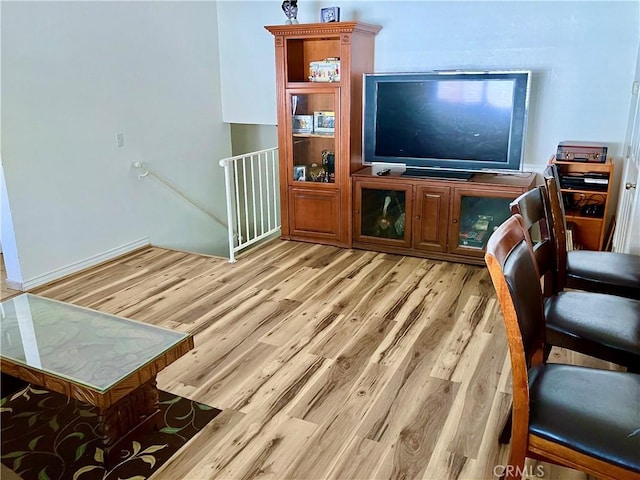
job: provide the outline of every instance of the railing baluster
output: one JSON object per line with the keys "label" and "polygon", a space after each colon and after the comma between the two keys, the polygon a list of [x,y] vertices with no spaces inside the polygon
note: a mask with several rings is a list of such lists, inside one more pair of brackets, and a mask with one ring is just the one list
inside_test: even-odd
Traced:
{"label": "railing baluster", "polygon": [[[240,193],[239,184],[239,178],[238,163],[234,161],[235,185],[236,208],[237,224],[236,226],[237,232],[238,245],[242,244],[243,239],[242,235],[241,220],[240,221],[241,209]],[[235,244],[233,247],[235,248]]]}
{"label": "railing baluster", "polygon": [[262,172],[263,168],[261,162],[261,154],[258,154],[257,157],[258,164],[259,190],[260,213],[261,212],[260,218],[261,228],[261,234],[264,234],[265,229],[264,228],[264,210],[263,203],[264,205],[263,196],[263,185]]}
{"label": "railing baluster", "polygon": [[278,162],[275,156],[276,152],[275,149],[272,153],[273,163],[272,161],[273,175],[274,199],[274,205],[279,205],[280,207],[276,211],[274,217],[277,225],[281,225],[281,214],[279,217],[278,212],[280,212],[281,204],[280,206],[278,202],[279,196],[278,173]]}
{"label": "railing baluster", "polygon": [[256,177],[254,165],[255,156],[253,154],[250,158],[251,174],[251,186],[252,200],[253,222],[253,235],[252,239],[258,237],[257,228],[257,215],[256,211],[257,209],[256,198],[256,194],[255,177]]}
{"label": "railing baluster", "polygon": [[265,185],[266,191],[265,196],[266,194],[267,214],[267,226],[268,230],[271,230],[271,203],[270,199],[269,176],[269,160],[267,152],[264,153],[265,161]]}
{"label": "railing baluster", "polygon": [[231,193],[231,175],[230,170],[231,166],[226,162],[224,166],[225,183],[225,187],[227,204],[226,209],[227,213],[228,231],[228,240],[230,248],[229,254],[230,256],[229,263],[235,263],[234,237],[232,225],[233,225],[233,209]]}
{"label": "railing baluster", "polygon": [[244,206],[245,221],[244,226],[246,230],[247,234],[247,242],[251,239],[249,228],[249,217],[248,200],[247,177],[248,171],[246,165],[246,155],[242,159],[243,176],[244,196],[244,203],[243,208]]}

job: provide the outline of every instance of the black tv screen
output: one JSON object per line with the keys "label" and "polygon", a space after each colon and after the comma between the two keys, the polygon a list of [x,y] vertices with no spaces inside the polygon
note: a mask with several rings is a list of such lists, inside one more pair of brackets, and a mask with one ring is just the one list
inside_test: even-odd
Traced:
{"label": "black tv screen", "polygon": [[379,162],[400,163],[412,168],[469,171],[519,171],[522,165],[528,105],[530,71],[473,72],[456,71],[409,74],[365,74],[364,105],[363,159],[365,163]]}

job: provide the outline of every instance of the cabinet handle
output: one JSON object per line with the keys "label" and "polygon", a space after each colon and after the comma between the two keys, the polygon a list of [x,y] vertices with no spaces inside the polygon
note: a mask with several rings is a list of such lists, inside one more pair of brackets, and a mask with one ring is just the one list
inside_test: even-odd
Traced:
{"label": "cabinet handle", "polygon": [[453,219],[452,221],[454,224],[458,222],[458,219]]}
{"label": "cabinet handle", "polygon": [[421,215],[417,215],[416,218],[418,220],[420,220],[421,217],[419,216]]}
{"label": "cabinet handle", "polygon": [[356,211],[353,213],[358,214],[360,213],[359,210],[354,210]]}
{"label": "cabinet handle", "polygon": [[631,188],[635,189],[637,184],[629,182],[628,181],[625,185],[625,189],[628,190],[633,189]]}

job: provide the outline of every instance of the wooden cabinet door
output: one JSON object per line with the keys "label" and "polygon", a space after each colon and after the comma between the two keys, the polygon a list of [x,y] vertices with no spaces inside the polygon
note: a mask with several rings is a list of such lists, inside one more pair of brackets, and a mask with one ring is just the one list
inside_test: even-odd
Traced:
{"label": "wooden cabinet door", "polygon": [[292,239],[322,239],[336,242],[340,241],[341,225],[340,215],[341,209],[339,191],[303,189],[299,188],[291,188],[289,192],[289,208],[290,234]]}
{"label": "wooden cabinet door", "polygon": [[484,258],[486,244],[493,231],[511,215],[509,206],[510,202],[521,194],[523,190],[506,189],[476,188],[462,187],[453,189],[453,194],[451,214],[451,224],[449,234],[449,253]]}
{"label": "wooden cabinet door", "polygon": [[435,252],[446,252],[449,228],[449,208],[450,188],[438,186],[425,186],[416,188],[415,203],[413,225],[413,248],[426,251]]}

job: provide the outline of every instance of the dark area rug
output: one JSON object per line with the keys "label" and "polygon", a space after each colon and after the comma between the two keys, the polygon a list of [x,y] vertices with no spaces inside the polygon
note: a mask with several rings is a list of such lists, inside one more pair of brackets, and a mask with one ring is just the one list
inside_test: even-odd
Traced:
{"label": "dark area rug", "polygon": [[220,410],[160,390],[160,404],[164,427],[159,430],[141,434],[127,443],[121,460],[106,472],[102,464],[103,454],[97,434],[97,409],[85,403],[69,399],[65,396],[30,386],[0,400],[1,442],[1,461],[25,480],[107,480],[128,479],[145,480],[192,437],[219,414]]}

